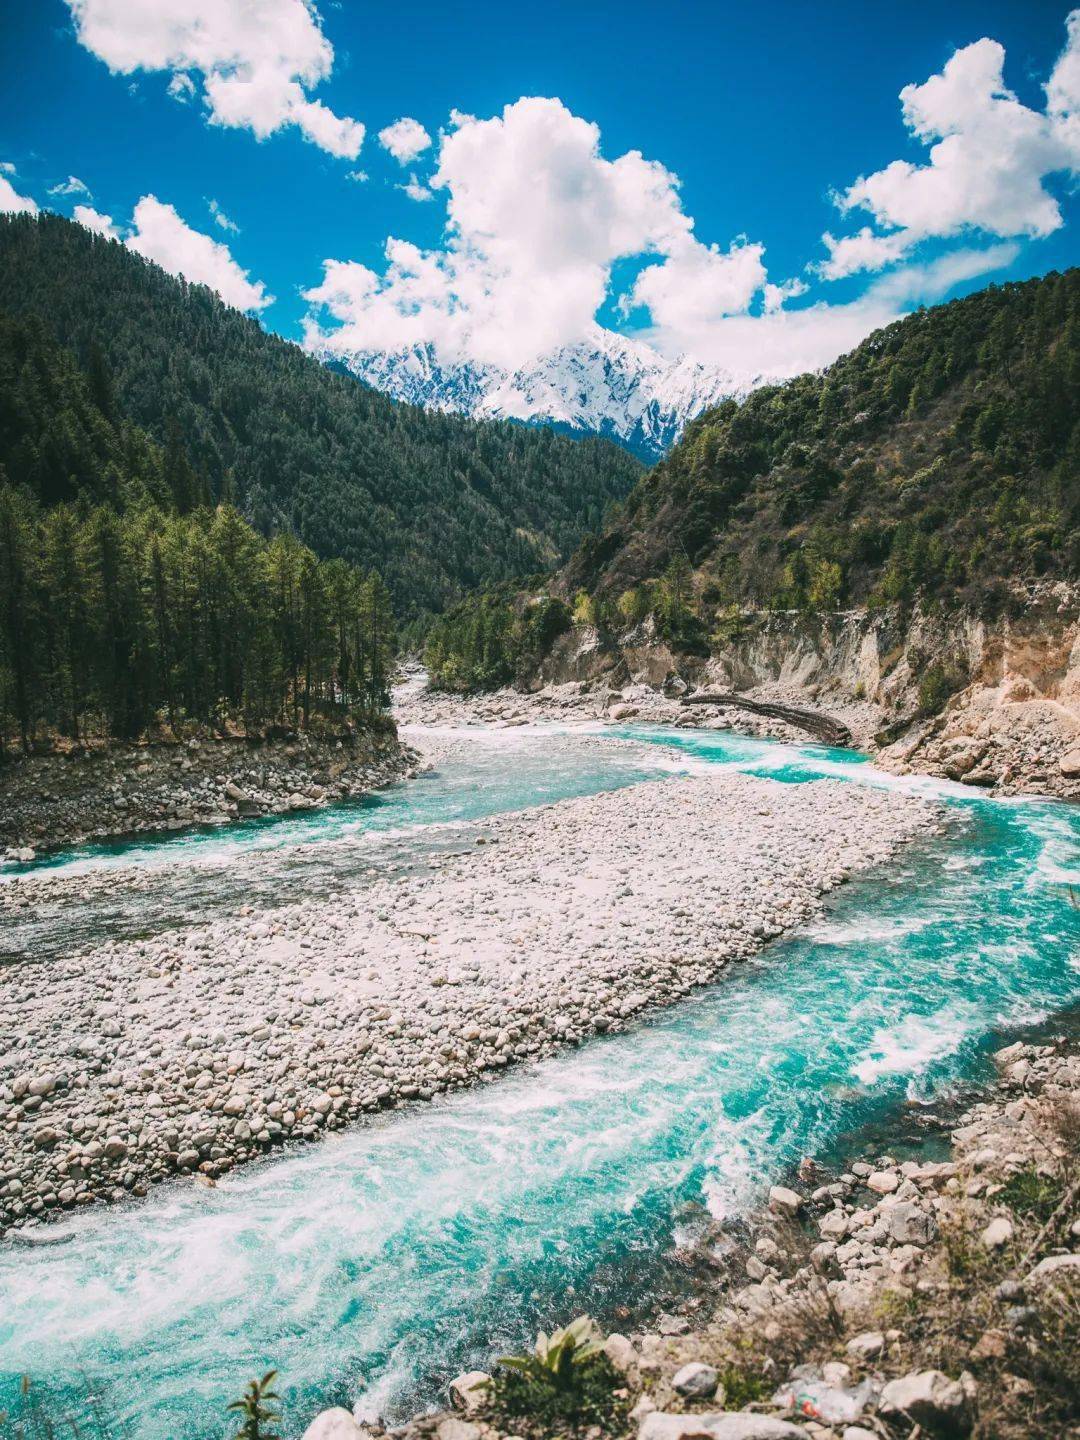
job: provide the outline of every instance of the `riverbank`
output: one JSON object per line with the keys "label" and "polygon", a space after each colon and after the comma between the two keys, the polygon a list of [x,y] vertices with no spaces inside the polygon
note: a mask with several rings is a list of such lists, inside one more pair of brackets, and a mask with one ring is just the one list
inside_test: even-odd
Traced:
{"label": "riverbank", "polygon": [[[636,1014],[685,995],[787,930],[819,915],[825,893],[941,824],[940,808],[910,797],[825,780],[792,787],[729,772],[651,782],[505,816],[480,825],[466,853],[433,853],[420,870],[374,876],[361,893],[173,929],[146,941],[116,942],[51,960],[46,984],[31,961],[8,968],[0,1024],[14,1039],[0,1062],[0,1203],[5,1224],[19,1226],[98,1201],[145,1194],[151,1185],[180,1174],[204,1183],[288,1140],[310,1140],[383,1107],[421,1100],[592,1035],[622,1029]],[[27,874],[2,888],[0,904],[19,907],[81,880]],[[124,885],[124,871],[111,870],[106,884]]]}
{"label": "riverbank", "polygon": [[326,738],[300,732],[283,739],[252,740],[222,734],[169,742],[90,744],[52,753],[12,759],[0,769],[0,860],[29,862],[38,851],[131,833],[174,830],[312,809],[337,800],[354,799],[414,772],[418,756],[400,743],[391,725],[383,730],[346,732]]}
{"label": "riverbank", "polygon": [[[591,1435],[642,1440],[859,1440],[970,1436],[980,1440],[1068,1439],[1079,1434],[1077,1343],[1080,1332],[1080,1059],[1074,1035],[1044,1041],[1011,1043],[995,1055],[996,1079],[930,1141],[945,1158],[849,1151],[839,1172],[806,1159],[788,1185],[774,1185],[762,1212],[731,1224],[712,1222],[698,1235],[692,1261],[702,1279],[678,1312],[661,1314],[646,1331],[608,1335],[580,1398],[593,1407]],[[392,1433],[407,1440],[494,1440],[551,1433],[539,1415],[553,1402],[542,1379],[514,1390],[475,1371],[450,1383],[454,1409],[422,1417]],[[365,1440],[384,1431],[339,1409],[319,1416],[303,1440]]]}

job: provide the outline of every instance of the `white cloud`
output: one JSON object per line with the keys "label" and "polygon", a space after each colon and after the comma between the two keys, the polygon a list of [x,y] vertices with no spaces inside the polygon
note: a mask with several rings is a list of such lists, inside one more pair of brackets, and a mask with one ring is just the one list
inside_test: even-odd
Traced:
{"label": "white cloud", "polygon": [[[691,352],[700,361],[720,365],[742,380],[780,380],[827,365],[865,339],[871,332],[901,317],[913,304],[939,301],[954,284],[1009,266],[1017,256],[1018,246],[1009,242],[982,250],[970,249],[955,251],[925,265],[906,266],[875,281],[860,298],[845,304],[818,303],[797,309],[774,309],[763,314],[729,316],[693,334]],[[673,355],[689,347],[671,344],[672,336],[659,330],[642,336]]]}
{"label": "white cloud", "polygon": [[167,95],[181,103],[186,103],[193,98],[197,92],[197,88],[190,75],[182,71],[173,74],[167,87]]}
{"label": "white cloud", "polygon": [[161,202],[154,195],[145,195],[138,201],[133,216],[134,228],[126,243],[133,250],[175,275],[182,275],[190,282],[204,284],[217,292],[226,303],[246,311],[260,311],[272,302],[273,297],[267,294],[263,282],[251,280],[247,272],[233,259],[227,246],[188,226],[172,206]]}
{"label": "white cloud", "polygon": [[70,174],[67,180],[50,187],[48,193],[51,195],[64,197],[78,195],[84,195],[89,197],[91,193],[88,186],[75,176]]}
{"label": "white cloud", "polygon": [[454,113],[450,130],[443,135],[430,189],[447,197],[447,245],[440,250],[424,251],[397,239],[388,240],[383,274],[350,262],[325,261],[323,283],[307,293],[312,306],[322,306],[338,327],[325,330],[314,313],[308,320],[308,342],[349,349],[390,349],[421,341],[433,343],[446,359],[466,358],[514,367],[582,337],[606,297],[613,265],[619,258],[652,255],[663,261],[644,271],[632,303],[653,306],[672,318],[679,313],[678,284],[693,285],[698,299],[715,315],[729,306],[742,307],[762,275],[759,247],[739,243],[726,252],[700,244],[692,235],[693,221],[681,210],[676,176],[634,150],[610,161],[601,154],[599,128],[575,115],[556,99],[522,98],[488,121]]}
{"label": "white cloud", "polygon": [[739,239],[724,253],[716,246],[708,247],[687,235],[680,238],[663,262],[646,267],[638,276],[628,300],[628,308],[643,306],[648,308],[654,324],[663,329],[685,334],[699,327],[707,327],[726,316],[745,313],[766,283],[767,273],[763,262],[764,246]]}
{"label": "white cloud", "polygon": [[249,129],[261,140],[288,125],[296,125],[308,139],[333,155],[356,159],[364,138],[363,124],[337,115],[306,93],[331,73],[334,49],[322,31],[319,14],[310,0],[140,0],[66,0],[75,20],[78,40],[117,73],[170,70],[169,94],[182,101],[195,93],[195,75],[200,76],[211,123]]}
{"label": "white cloud", "polygon": [[379,132],[378,137],[380,143],[402,166],[414,160],[431,145],[431,137],[422,125],[414,119],[404,116]]}
{"label": "white cloud", "polygon": [[780,310],[789,299],[800,297],[808,292],[809,286],[801,279],[793,278],[779,283],[766,282],[762,289],[764,313],[770,314]]}
{"label": "white cloud", "polygon": [[359,183],[365,183],[369,178],[367,173],[359,169],[354,169],[346,172],[346,179]]}
{"label": "white cloud", "polygon": [[112,217],[101,213],[89,206],[83,205],[75,205],[72,217],[78,222],[96,233],[111,239],[117,240],[121,238]]}
{"label": "white cloud", "polygon": [[396,187],[405,193],[407,197],[416,202],[432,201],[435,197],[433,191],[424,184],[414,175],[410,175],[408,182]]}
{"label": "white cloud", "polygon": [[208,208],[216,224],[222,229],[230,233],[239,233],[240,227],[227,216],[216,199],[212,198],[208,202]]}
{"label": "white cloud", "polygon": [[1023,105],[1004,82],[1005,51],[999,43],[986,37],[956,51],[940,73],[900,91],[904,122],[914,137],[931,147],[926,165],[898,160],[856,182],[836,199],[841,210],[866,209],[886,234],[865,227],[852,237],[823,236],[831,256],[817,268],[826,280],[893,264],[924,238],[952,238],[975,230],[997,237],[1044,237],[1063,224],[1059,203],[1044,182],[1051,175],[1064,172],[1080,175],[1080,11],[1074,11],[1067,20],[1067,44],[1046,87],[1047,107],[1044,113]]}
{"label": "white cloud", "polygon": [[844,278],[860,272],[879,270],[898,261],[913,242],[905,232],[895,232],[884,235],[877,234],[868,226],[864,226],[855,235],[838,238],[826,231],[821,237],[829,252],[829,259],[814,266],[823,279],[832,280]]}
{"label": "white cloud", "polygon": [[0,171],[4,174],[14,176],[17,172],[15,164],[11,162],[5,161],[0,163]]}
{"label": "white cloud", "polygon": [[[6,174],[0,176],[0,212],[9,214],[26,213],[34,215],[38,213],[39,208],[35,201],[29,197],[18,194]],[[9,171],[5,165],[8,174],[15,174],[13,165]]]}

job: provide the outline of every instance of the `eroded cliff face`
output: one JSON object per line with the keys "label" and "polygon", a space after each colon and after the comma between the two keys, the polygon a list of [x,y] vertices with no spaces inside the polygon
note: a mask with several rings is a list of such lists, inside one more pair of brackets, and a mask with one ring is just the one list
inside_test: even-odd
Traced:
{"label": "eroded cliff face", "polygon": [[1009,614],[989,622],[967,612],[939,613],[860,610],[819,615],[774,611],[743,614],[729,638],[716,642],[708,659],[676,654],[650,620],[615,638],[579,625],[558,640],[538,671],[533,688],[573,681],[621,687],[644,684],[673,693],[686,687],[741,691],[843,714],[877,754],[878,763],[897,773],[926,772],[973,784],[1080,798],[1080,586],[1047,582],[1019,592]]}

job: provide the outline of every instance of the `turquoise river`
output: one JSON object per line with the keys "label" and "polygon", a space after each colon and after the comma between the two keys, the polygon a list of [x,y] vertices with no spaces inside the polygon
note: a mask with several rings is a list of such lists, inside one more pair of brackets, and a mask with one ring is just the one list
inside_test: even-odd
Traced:
{"label": "turquoise river", "polygon": [[211,1190],[177,1182],[125,1207],[91,1211],[0,1246],[0,1410],[29,1372],[56,1413],[82,1413],[91,1391],[133,1440],[207,1440],[227,1433],[223,1407],[253,1374],[274,1365],[281,1373],[289,1440],[326,1404],[344,1403],[398,1420],[435,1399],[448,1377],[524,1340],[540,1325],[584,1311],[609,1315],[662,1303],[676,1281],[670,1255],[697,1215],[738,1213],[803,1154],[826,1151],[845,1134],[979,1075],[1002,1035],[1080,1001],[1080,810],[1046,801],[993,799],[930,781],[895,781],[848,753],[754,741],[711,732],[624,727],[588,733],[541,728],[464,732],[433,774],[390,790],[374,801],[279,822],[68,852],[49,861],[55,875],[119,864],[153,869],[152,884],[30,915],[2,944],[10,962],[46,965],[59,944],[151,931],[223,905],[276,903],[354,885],[387,868],[422,864],[431,850],[457,844],[483,816],[703,766],[729,766],[792,784],[826,775],[861,784],[909,786],[947,802],[947,831],[906,851],[887,869],[857,879],[832,896],[823,922],[772,945],[721,983],[625,1031],[424,1106],[404,1109],[236,1173]]}

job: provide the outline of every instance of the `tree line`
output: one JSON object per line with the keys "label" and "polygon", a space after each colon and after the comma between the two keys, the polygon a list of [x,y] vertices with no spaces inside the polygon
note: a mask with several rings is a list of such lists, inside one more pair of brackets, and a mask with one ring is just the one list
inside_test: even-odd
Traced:
{"label": "tree line", "polygon": [[368,719],[385,705],[395,646],[393,615],[382,580],[337,560],[321,561],[289,533],[264,540],[229,506],[199,508],[183,516],[150,506],[121,514],[110,506],[63,503],[45,509],[24,490],[0,485],[0,734],[28,751],[38,736],[54,731],[79,741],[97,733],[133,738],[154,724],[242,725],[251,734],[271,725],[308,728],[352,714]]}
{"label": "tree line", "polygon": [[[207,288],[180,281],[126,248],[57,215],[0,216],[0,309],[26,327],[35,323],[89,379],[88,399],[115,436],[126,421],[167,452],[172,460],[166,499],[182,508],[201,503],[233,503],[262,534],[289,529],[322,558],[336,556],[384,576],[403,623],[439,611],[469,589],[559,564],[586,533],[601,526],[610,503],[625,497],[643,469],[638,461],[610,441],[564,437],[550,429],[505,422],[477,422],[398,403],[333,369],[228,306]],[[21,380],[30,406],[49,401],[55,416],[31,461],[50,481],[53,499],[65,499],[71,473],[68,430],[58,417],[72,408],[61,371],[43,376],[37,371]],[[9,463],[8,476],[21,482],[25,472]],[[108,468],[97,469],[98,482],[108,487]],[[92,444],[111,446],[114,439],[98,434]]]}
{"label": "tree line", "polygon": [[613,599],[654,582],[681,556],[693,569],[692,603],[706,619],[731,606],[829,611],[849,605],[934,603],[986,610],[1004,603],[1012,580],[1080,574],[1080,269],[996,287],[900,319],[868,339],[825,371],[755,391],[741,405],[729,400],[694,420],[666,460],[640,482],[603,535],[585,541],[563,575],[566,587]]}

